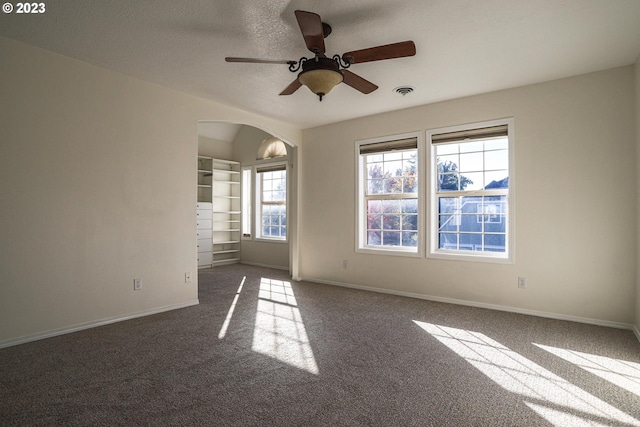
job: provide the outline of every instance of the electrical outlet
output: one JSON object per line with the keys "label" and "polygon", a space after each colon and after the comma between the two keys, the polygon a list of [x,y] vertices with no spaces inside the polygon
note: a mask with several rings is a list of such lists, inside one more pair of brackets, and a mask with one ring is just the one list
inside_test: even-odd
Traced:
{"label": "electrical outlet", "polygon": [[343,269],[347,269],[348,267],[348,260],[343,260]]}
{"label": "electrical outlet", "polygon": [[134,290],[141,290],[142,288],[142,279],[140,278],[135,278],[134,281]]}
{"label": "electrical outlet", "polygon": [[518,283],[517,281],[518,287],[519,288],[526,288],[527,286],[526,282],[526,278],[524,277],[518,277]]}
{"label": "electrical outlet", "polygon": [[192,283],[191,273],[190,272],[186,272],[185,275],[185,283]]}

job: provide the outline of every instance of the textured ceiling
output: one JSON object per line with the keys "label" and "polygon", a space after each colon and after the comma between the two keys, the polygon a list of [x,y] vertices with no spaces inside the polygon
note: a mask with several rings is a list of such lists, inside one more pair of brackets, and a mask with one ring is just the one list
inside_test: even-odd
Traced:
{"label": "textured ceiling", "polygon": [[[634,63],[640,52],[640,0],[394,0],[343,0],[339,1],[303,0],[190,0],[186,1],[164,0],[51,0],[46,2],[46,13],[37,15],[0,14],[0,35],[194,95],[292,123],[304,128],[397,109],[575,75]],[[298,60],[308,54],[294,15],[296,8],[317,13],[333,27],[333,33],[325,40],[328,55],[406,40],[415,40],[417,53],[414,57],[354,65],[350,70],[380,86],[377,91],[365,96],[342,83],[321,101],[304,87],[289,97],[277,95],[296,77],[283,65],[225,63],[224,56],[235,56]],[[416,90],[405,97],[393,92],[394,87],[412,85]]]}

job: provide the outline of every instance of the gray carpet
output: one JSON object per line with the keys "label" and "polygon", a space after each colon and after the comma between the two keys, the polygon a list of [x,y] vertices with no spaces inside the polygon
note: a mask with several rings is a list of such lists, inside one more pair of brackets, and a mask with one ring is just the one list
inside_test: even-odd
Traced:
{"label": "gray carpet", "polygon": [[453,426],[640,425],[640,344],[630,331],[452,305],[289,280],[284,272],[251,266],[233,265],[199,271],[200,305],[110,325],[0,350],[0,425],[72,425],[349,426]]}

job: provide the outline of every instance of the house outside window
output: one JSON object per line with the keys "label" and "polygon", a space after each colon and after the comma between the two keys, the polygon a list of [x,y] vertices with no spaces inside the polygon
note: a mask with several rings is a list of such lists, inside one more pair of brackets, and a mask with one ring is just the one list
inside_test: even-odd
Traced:
{"label": "house outside window", "polygon": [[285,162],[280,164],[264,165],[256,168],[256,237],[259,239],[282,241],[287,241],[287,171]]}
{"label": "house outside window", "polygon": [[358,200],[358,227],[357,252],[364,252],[406,254],[415,255],[421,253],[422,232],[421,227],[424,220],[421,216],[423,212],[419,171],[420,157],[418,147],[419,136],[415,134],[407,134],[390,139],[361,141],[357,145],[359,195]]}
{"label": "house outside window", "polygon": [[513,256],[512,229],[513,223],[510,194],[513,190],[513,182],[510,178],[512,151],[513,119],[507,119],[460,127],[434,130],[427,133],[431,156],[430,200],[431,204],[430,233],[428,256],[433,257],[491,261],[511,261]]}

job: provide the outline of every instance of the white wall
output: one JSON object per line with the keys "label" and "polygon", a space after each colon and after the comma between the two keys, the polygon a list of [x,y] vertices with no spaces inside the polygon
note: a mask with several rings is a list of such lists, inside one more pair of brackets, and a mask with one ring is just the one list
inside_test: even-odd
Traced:
{"label": "white wall", "polygon": [[640,268],[637,266],[640,266],[640,56],[635,63],[635,98],[636,128],[637,154],[636,165],[637,171],[637,207],[636,212],[638,224],[637,229],[638,236],[636,249],[637,253],[636,272],[636,288],[635,327],[635,333],[640,341]]}
{"label": "white wall", "polygon": [[[2,131],[0,153],[0,347],[116,319],[197,303],[195,215],[196,189],[197,120],[215,120],[253,124],[296,141],[300,141],[301,132],[292,126],[189,96],[0,37],[0,127]],[[133,292],[133,278],[143,278],[143,290]],[[194,283],[184,284],[185,272],[193,273]]]}
{"label": "white wall", "polygon": [[[241,262],[249,264],[268,266],[286,270],[289,270],[289,252],[290,246],[289,242],[270,242],[250,240],[242,240],[241,245]],[[251,126],[243,126],[238,133],[233,143],[233,150],[234,160],[241,162],[242,166],[253,166],[270,161],[256,161],[256,154],[259,146],[264,139],[273,135]],[[290,172],[289,179],[293,178],[294,174]],[[286,158],[278,159],[288,161],[290,156]],[[291,147],[287,146],[287,150],[291,152]],[[290,202],[293,200],[289,191]],[[287,217],[292,218],[291,214]]]}
{"label": "white wall", "polygon": [[[179,93],[0,37],[0,195],[0,347],[92,324],[197,303],[197,284],[184,285],[184,272],[197,272],[195,252],[195,166],[197,151],[197,120],[248,123],[294,142],[304,141],[298,160],[302,235],[292,239],[303,243],[292,251],[301,268],[296,276],[476,302],[612,322],[633,323],[640,329],[640,281],[636,276],[640,239],[638,214],[640,194],[636,166],[640,159],[640,107],[640,65],[632,66],[345,122],[301,132],[293,126]],[[515,182],[516,262],[512,266],[355,254],[355,165],[353,143],[359,139],[505,117],[515,116],[516,142]],[[527,276],[529,289],[517,290],[516,276]],[[133,277],[143,278],[143,291],[133,292]],[[342,269],[342,259],[349,259],[349,269]]]}
{"label": "white wall", "polygon": [[[300,231],[300,276],[327,282],[356,285],[439,298],[466,301],[481,305],[500,306],[524,312],[544,312],[553,315],[624,326],[633,323],[636,297],[636,201],[637,189],[633,67],[629,66],[602,72],[445,102],[303,130]],[[515,263],[511,265],[386,256],[355,253],[355,140],[482,121],[513,116],[515,120],[515,161],[512,174],[515,203]],[[528,289],[517,289],[517,276],[527,277]],[[347,269],[342,268],[344,259],[349,260]]]}
{"label": "white wall", "polygon": [[200,135],[198,137],[198,154],[204,156],[218,158],[218,159],[233,160],[233,145],[232,141],[225,141],[211,138]]}

